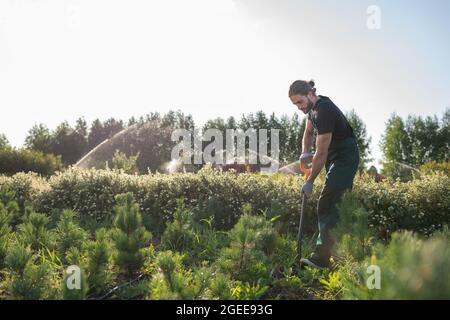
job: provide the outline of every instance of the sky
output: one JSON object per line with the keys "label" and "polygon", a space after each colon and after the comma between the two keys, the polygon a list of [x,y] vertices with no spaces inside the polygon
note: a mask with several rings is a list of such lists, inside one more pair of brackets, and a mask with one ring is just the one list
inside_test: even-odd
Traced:
{"label": "sky", "polygon": [[23,145],[27,132],[34,124],[43,123],[52,129],[65,120],[74,125],[77,118],[84,117],[89,124],[96,118],[105,120],[111,117],[124,120],[156,111],[161,113],[178,109],[193,116],[196,124],[201,125],[208,119],[241,115],[260,110],[280,115],[298,112],[287,96],[289,85],[297,79],[315,79],[318,93],[329,97],[344,111],[355,110],[365,123],[372,142],[374,165],[382,158],[378,143],[392,112],[404,117],[409,114],[441,116],[445,109],[450,107],[450,40],[450,2],[446,0],[417,1],[403,0],[189,0],[0,0],[0,132],[6,135],[12,145],[19,147]]}

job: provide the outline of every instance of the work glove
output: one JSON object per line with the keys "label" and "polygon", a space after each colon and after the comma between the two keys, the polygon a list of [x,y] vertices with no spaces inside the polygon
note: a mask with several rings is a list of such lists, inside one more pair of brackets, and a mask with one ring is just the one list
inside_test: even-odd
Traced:
{"label": "work glove", "polygon": [[305,197],[310,197],[311,193],[312,195],[313,187],[313,182],[311,181],[307,180],[303,186],[302,189],[302,193],[303,193],[307,196]]}
{"label": "work glove", "polygon": [[314,155],[312,153],[306,152],[304,153],[302,153],[299,159],[301,163],[306,164],[310,163],[311,162]]}

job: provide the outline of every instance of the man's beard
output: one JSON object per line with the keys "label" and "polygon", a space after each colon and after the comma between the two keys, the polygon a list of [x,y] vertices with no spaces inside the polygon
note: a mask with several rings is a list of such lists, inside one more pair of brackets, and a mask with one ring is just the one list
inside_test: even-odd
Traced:
{"label": "man's beard", "polygon": [[309,98],[307,98],[308,100],[307,108],[305,112],[304,110],[304,114],[308,114],[314,106],[313,100],[312,102]]}

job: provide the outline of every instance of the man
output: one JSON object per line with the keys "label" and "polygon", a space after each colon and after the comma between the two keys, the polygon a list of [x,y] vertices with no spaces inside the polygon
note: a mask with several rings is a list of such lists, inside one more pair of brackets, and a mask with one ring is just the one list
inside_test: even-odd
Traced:
{"label": "man", "polygon": [[[335,227],[339,219],[337,205],[345,191],[352,189],[354,177],[357,171],[359,163],[359,152],[353,130],[340,110],[328,97],[316,95],[315,82],[298,80],[292,84],[289,91],[289,96],[294,105],[300,110],[308,115],[302,143],[302,153],[299,160],[304,163],[312,163],[311,174],[303,186],[302,191],[308,198],[311,194],[315,180],[324,166],[327,172],[325,182],[319,198],[317,209],[319,234],[314,254],[309,258],[300,260],[305,264],[318,268],[328,268],[329,266],[333,241],[330,235],[330,230]],[[314,131],[317,131],[315,155],[311,154]]]}

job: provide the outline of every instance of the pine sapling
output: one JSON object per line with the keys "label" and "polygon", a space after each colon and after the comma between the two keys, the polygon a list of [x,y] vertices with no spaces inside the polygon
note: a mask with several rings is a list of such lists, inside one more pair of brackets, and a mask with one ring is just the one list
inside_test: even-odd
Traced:
{"label": "pine sapling", "polygon": [[173,215],[173,221],[167,223],[166,228],[163,234],[161,241],[163,248],[169,250],[181,252],[194,249],[194,245],[196,240],[196,235],[194,231],[192,217],[192,212],[186,208],[184,204],[183,199],[177,199],[177,204],[176,209]]}
{"label": "pine sapling", "polygon": [[51,231],[47,229],[47,224],[51,221],[48,217],[43,214],[31,211],[26,214],[23,223],[18,226],[18,237],[23,243],[31,246],[31,249],[36,251],[40,248],[45,247],[49,248],[53,247],[54,243],[54,235]]}
{"label": "pine sapling", "polygon": [[151,235],[142,224],[142,219],[138,205],[134,202],[132,193],[128,193],[124,194],[118,195],[115,197],[117,204],[115,207],[116,216],[114,222],[115,229],[112,234],[112,237],[117,251],[115,257],[115,262],[123,273],[129,276],[133,275],[142,268],[145,259],[144,248],[148,245]]}
{"label": "pine sapling", "polygon": [[56,242],[58,251],[61,257],[65,257],[66,254],[70,247],[75,247],[81,249],[84,242],[87,238],[87,234],[74,220],[75,213],[72,210],[66,209],[61,212],[60,219],[56,227]]}
{"label": "pine sapling", "polygon": [[96,241],[90,241],[87,245],[88,262],[87,267],[88,279],[90,286],[90,292],[96,295],[103,294],[110,284],[112,279],[112,274],[110,269],[111,247],[109,243],[109,238],[105,229],[99,229],[96,233]]}
{"label": "pine sapling", "polygon": [[376,238],[374,230],[369,227],[368,213],[362,206],[358,200],[351,194],[346,194],[341,202],[338,206],[340,215],[340,219],[336,227],[332,232],[336,240],[336,248],[339,254],[347,257],[351,257],[357,261],[361,261],[372,254],[373,249],[376,243]]}
{"label": "pine sapling", "polygon": [[8,289],[9,297],[13,299],[19,299],[32,300],[43,299],[51,293],[51,275],[49,265],[45,262],[37,265],[36,260],[32,253],[30,247],[26,247],[22,244],[17,245],[12,247],[5,259],[6,264],[9,271],[8,284]]}
{"label": "pine sapling", "polygon": [[231,242],[229,247],[223,249],[218,260],[218,264],[222,271],[229,273],[233,279],[254,283],[261,279],[268,279],[270,270],[270,260],[269,255],[274,253],[278,241],[277,235],[270,222],[261,216],[250,215],[251,207],[245,205],[244,213],[230,232],[230,236]]}
{"label": "pine sapling", "polygon": [[183,266],[183,256],[178,253],[174,253],[170,251],[164,251],[159,253],[156,259],[156,262],[158,269],[154,274],[151,281],[151,286],[152,290],[150,298],[158,300],[172,299],[186,299],[190,300],[203,298],[206,293],[213,275],[210,268],[206,266],[199,267],[193,270],[187,269]]}

